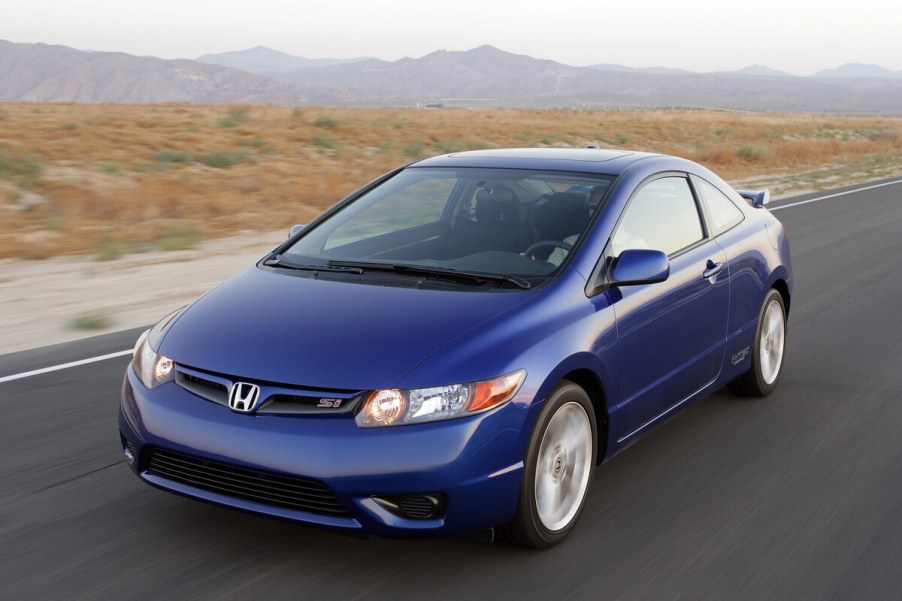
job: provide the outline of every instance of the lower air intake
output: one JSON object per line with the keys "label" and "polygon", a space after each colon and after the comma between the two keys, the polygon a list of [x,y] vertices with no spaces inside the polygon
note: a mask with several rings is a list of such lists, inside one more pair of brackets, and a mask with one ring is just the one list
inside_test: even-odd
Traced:
{"label": "lower air intake", "polygon": [[147,468],[148,473],[168,480],[223,495],[268,505],[336,517],[352,517],[329,487],[319,481],[293,476],[246,468],[163,449],[153,449]]}

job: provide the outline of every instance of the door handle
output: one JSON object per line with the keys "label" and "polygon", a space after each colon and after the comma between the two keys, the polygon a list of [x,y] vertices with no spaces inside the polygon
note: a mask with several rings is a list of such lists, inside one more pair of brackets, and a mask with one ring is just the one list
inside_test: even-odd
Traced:
{"label": "door handle", "polygon": [[724,264],[723,262],[719,263],[714,263],[710,258],[707,262],[705,271],[703,273],[703,277],[706,279],[712,278],[714,276],[718,275],[723,270]]}

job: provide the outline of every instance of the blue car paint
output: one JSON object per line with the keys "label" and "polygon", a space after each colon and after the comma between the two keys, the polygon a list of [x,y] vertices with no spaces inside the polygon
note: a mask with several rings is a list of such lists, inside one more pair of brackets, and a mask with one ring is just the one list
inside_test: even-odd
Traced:
{"label": "blue car paint", "polygon": [[[733,363],[754,341],[758,312],[766,292],[773,286],[791,293],[789,249],[782,226],[766,211],[737,201],[745,219],[738,226],[671,259],[671,275],[665,282],[633,287],[611,287],[587,296],[587,287],[601,269],[611,234],[637,186],[660,174],[693,174],[737,199],[731,188],[706,168],[674,157],[623,152],[518,150],[465,153],[428,159],[407,168],[457,166],[593,172],[618,175],[600,211],[558,276],[537,289],[482,292],[399,288],[304,278],[250,267],[194,303],[151,335],[153,347],[178,364],[247,379],[298,383],[323,389],[358,390],[423,387],[479,380],[525,368],[526,380],[512,402],[485,413],[447,421],[403,427],[360,429],[348,415],[310,416],[240,415],[168,383],[148,391],[129,368],[123,386],[120,432],[139,449],[158,446],[254,468],[318,478],[331,487],[352,513],[354,518],[333,518],[261,505],[176,484],[134,469],[149,483],[184,495],[260,513],[326,526],[389,535],[472,531],[510,521],[517,507],[527,443],[545,397],[565,377],[591,382],[598,391],[592,398],[599,424],[599,460],[609,458],[694,399],[716,389],[748,369],[748,360]],[[442,492],[448,495],[447,514],[438,520],[405,520],[373,503],[372,494]],[[727,266],[713,283],[701,277],[708,258]],[[311,228],[366,190],[365,186],[310,223]]]}
{"label": "blue car paint", "polygon": [[[400,378],[425,357],[456,338],[524,302],[527,297],[509,293],[479,293],[376,286],[299,277],[290,273],[251,266],[187,308],[164,338],[156,350],[179,364],[218,373],[245,377],[249,366],[255,380],[278,382],[303,382],[319,388],[366,390],[396,387]],[[462,382],[497,376],[499,373],[481,373]]]}
{"label": "blue car paint", "polygon": [[712,239],[671,260],[671,275],[661,288],[654,285],[618,288],[619,301],[613,304],[618,330],[618,395],[621,405],[628,408],[625,417],[619,420],[618,439],[627,436],[670,407],[675,400],[684,399],[717,378],[722,364],[727,327],[727,313],[729,297],[729,280],[723,277],[713,283],[701,277],[707,260],[724,261],[723,252]]}
{"label": "blue car paint", "polygon": [[362,502],[374,494],[439,491],[448,494],[448,514],[430,524],[414,520],[400,520],[404,529],[455,531],[471,531],[471,524],[501,523],[513,518],[521,466],[516,443],[527,410],[525,394],[495,411],[459,419],[410,427],[360,429],[347,415],[304,417],[238,415],[174,386],[146,391],[130,369],[124,384],[120,429],[127,439],[244,466],[317,478],[331,487],[355,517],[338,518],[274,507],[220,496],[141,473],[143,479],[156,486],[209,501],[324,526],[389,535],[395,532],[380,514]]}

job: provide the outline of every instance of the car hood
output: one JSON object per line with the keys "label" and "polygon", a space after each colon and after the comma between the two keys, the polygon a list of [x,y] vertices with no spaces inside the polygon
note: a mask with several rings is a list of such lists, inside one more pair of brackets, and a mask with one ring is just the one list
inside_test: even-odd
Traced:
{"label": "car hood", "polygon": [[533,291],[498,291],[490,292],[434,290],[323,280],[253,267],[244,270],[191,304],[167,330],[157,352],[187,366],[234,377],[312,387],[357,390],[392,387],[407,372],[446,344],[525,301]]}

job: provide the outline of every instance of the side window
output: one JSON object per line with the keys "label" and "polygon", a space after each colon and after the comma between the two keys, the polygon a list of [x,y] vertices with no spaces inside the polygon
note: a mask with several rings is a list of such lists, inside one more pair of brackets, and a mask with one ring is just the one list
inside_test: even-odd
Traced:
{"label": "side window", "polygon": [[433,223],[439,220],[456,181],[451,177],[443,179],[424,179],[392,192],[390,197],[363,209],[356,218],[337,228],[329,237],[324,246],[325,250],[339,246],[412,227]]}
{"label": "side window", "polygon": [[612,249],[615,256],[628,249],[650,249],[659,250],[669,255],[689,246],[704,238],[697,207],[687,180],[682,177],[664,177],[646,184],[632,199],[612,239]]}
{"label": "side window", "polygon": [[716,236],[728,230],[743,220],[744,216],[741,210],[735,206],[731,200],[716,187],[704,180],[694,177],[692,182],[697,185],[709,218],[711,227],[711,235]]}

